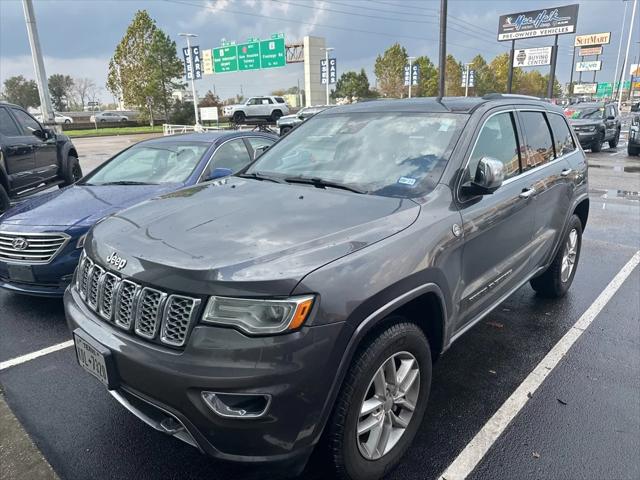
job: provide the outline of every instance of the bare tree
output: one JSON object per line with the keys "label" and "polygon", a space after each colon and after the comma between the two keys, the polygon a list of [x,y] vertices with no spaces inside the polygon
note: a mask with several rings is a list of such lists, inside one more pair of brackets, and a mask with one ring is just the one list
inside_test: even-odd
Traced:
{"label": "bare tree", "polygon": [[96,85],[92,79],[84,77],[86,78],[74,78],[74,84],[73,91],[80,105],[80,107],[83,111],[86,104],[86,102],[91,100],[91,97],[95,95]]}

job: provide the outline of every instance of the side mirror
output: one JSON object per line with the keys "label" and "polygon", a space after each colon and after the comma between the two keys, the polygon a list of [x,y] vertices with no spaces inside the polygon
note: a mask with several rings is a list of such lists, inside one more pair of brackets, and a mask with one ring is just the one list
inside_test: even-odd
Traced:
{"label": "side mirror", "polygon": [[504,166],[502,162],[490,157],[482,157],[478,164],[474,179],[462,186],[462,193],[469,195],[484,195],[491,194],[497,190],[502,184],[504,180]]}
{"label": "side mirror", "polygon": [[233,170],[226,168],[215,168],[214,170],[210,172],[210,173],[204,180],[208,181],[224,177],[229,176],[233,174]]}
{"label": "side mirror", "polygon": [[253,160],[255,160],[261,156],[270,146],[268,145],[264,145],[254,149],[253,158]]}

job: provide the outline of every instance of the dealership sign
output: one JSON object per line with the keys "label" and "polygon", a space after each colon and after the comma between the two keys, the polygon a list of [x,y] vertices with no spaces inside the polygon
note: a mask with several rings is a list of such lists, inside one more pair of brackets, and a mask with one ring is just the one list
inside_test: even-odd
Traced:
{"label": "dealership sign", "polygon": [[608,44],[610,43],[611,32],[601,33],[583,35],[579,35],[575,37],[574,47],[590,46]]}
{"label": "dealership sign", "polygon": [[504,41],[563,34],[570,34],[575,32],[578,15],[578,5],[574,4],[560,7],[538,10],[519,12],[501,16],[499,20],[498,33],[498,41]]}
{"label": "dealership sign", "polygon": [[603,50],[602,46],[596,46],[594,47],[584,47],[580,48],[579,52],[579,56],[596,56],[601,55]]}
{"label": "dealership sign", "polygon": [[198,79],[202,79],[202,70],[201,55],[199,46],[192,46],[191,53],[187,47],[183,48],[183,52],[185,71],[185,75],[187,80]]}
{"label": "dealership sign", "polygon": [[575,84],[573,88],[573,93],[576,94],[595,94],[597,90],[598,84],[596,83],[585,83],[583,84]]}
{"label": "dealership sign", "polygon": [[602,61],[598,60],[596,61],[588,61],[578,62],[576,65],[576,71],[578,72],[591,71],[597,71],[601,70]]}
{"label": "dealership sign", "polygon": [[552,47],[541,47],[537,48],[521,49],[515,51],[513,62],[513,67],[522,67],[539,66],[550,65],[552,52]]}

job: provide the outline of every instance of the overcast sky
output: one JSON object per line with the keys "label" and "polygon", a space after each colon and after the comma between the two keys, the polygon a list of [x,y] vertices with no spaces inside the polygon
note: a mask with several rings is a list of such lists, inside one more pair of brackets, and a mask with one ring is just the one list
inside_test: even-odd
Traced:
{"label": "overcast sky", "polygon": [[[188,31],[199,35],[197,42],[202,49],[218,46],[222,38],[239,42],[251,37],[268,38],[272,33],[284,32],[287,43],[308,35],[325,36],[328,45],[335,48],[339,74],[347,70],[365,68],[373,85],[374,58],[395,42],[400,42],[412,56],[427,55],[437,64],[439,0],[130,0],[34,0],[35,12],[48,75],[58,73],[90,78],[104,88],[109,60],[137,9],[146,9],[159,26],[181,46],[180,32]],[[571,1],[491,0],[461,1],[449,0],[448,52],[464,63],[479,53],[489,60],[497,54],[507,51],[509,42],[497,42],[496,35],[499,15],[522,11],[566,5]],[[21,0],[0,0],[0,82],[13,75],[21,74],[28,78],[35,78]],[[304,83],[302,63],[277,69],[205,76],[195,84],[201,94],[215,85],[217,95],[227,98],[239,93],[241,84],[245,95],[268,94],[271,90]],[[578,34],[612,32],[611,44],[604,47],[603,68],[598,74],[598,81],[613,81],[624,9],[624,0],[581,0],[579,9]],[[562,35],[560,41],[557,74],[562,83],[569,81],[573,35]],[[640,25],[638,11],[629,60],[632,64],[639,52]],[[552,36],[516,43],[520,47],[552,45]],[[623,56],[629,29],[632,4],[629,0],[622,52]],[[112,98],[105,89],[100,97],[106,102]],[[584,75],[583,81],[592,81],[590,73]],[[547,74],[548,66],[540,69]]]}

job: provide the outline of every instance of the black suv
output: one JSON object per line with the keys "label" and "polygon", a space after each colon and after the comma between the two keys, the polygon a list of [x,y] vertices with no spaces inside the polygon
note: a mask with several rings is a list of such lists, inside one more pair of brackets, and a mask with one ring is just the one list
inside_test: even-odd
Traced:
{"label": "black suv", "polygon": [[586,160],[560,108],[530,97],[493,95],[485,98],[461,98],[388,100],[333,107],[314,116],[269,148],[258,160],[235,176],[175,192],[122,211],[98,223],[88,235],[75,278],[65,294],[65,309],[80,365],[103,382],[115,398],[145,422],[218,458],[254,463],[284,462],[290,472],[298,471],[319,443],[333,470],[326,478],[379,479],[398,462],[421,427],[432,381],[432,363],[464,333],[527,282],[542,296],[561,297],[568,291],[576,271],[589,209]]}
{"label": "black suv", "polygon": [[57,185],[61,187],[72,184],[82,176],[77,151],[69,138],[44,127],[32,116],[22,108],[16,105],[0,102],[0,214],[9,207],[11,200]]}
{"label": "black suv", "polygon": [[592,152],[600,152],[603,143],[608,142],[610,148],[616,148],[619,142],[621,127],[621,121],[616,103],[607,103],[589,102],[583,103],[575,104],[565,108],[565,113],[578,136],[581,146],[586,149],[591,149]]}

